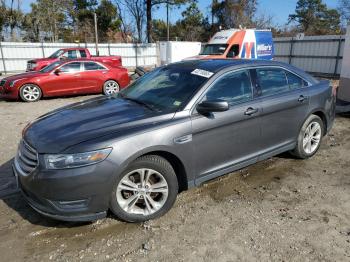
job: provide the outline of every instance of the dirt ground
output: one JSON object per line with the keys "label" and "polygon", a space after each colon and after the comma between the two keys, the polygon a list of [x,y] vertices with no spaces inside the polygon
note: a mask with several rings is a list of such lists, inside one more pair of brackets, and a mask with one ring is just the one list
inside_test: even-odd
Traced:
{"label": "dirt ground", "polygon": [[28,121],[52,109],[74,102],[90,98],[91,96],[49,99],[34,103],[9,102],[0,101],[0,256],[1,261],[182,261],[350,261],[350,115],[337,116],[334,128],[328,136],[323,140],[321,150],[311,159],[302,161],[291,158],[288,154],[284,154],[237,172],[225,176],[180,194],[175,205],[169,213],[159,219],[141,224],[128,224],[116,220],[111,216],[93,223],[68,223],[55,221],[41,216],[31,209],[16,190],[11,170],[11,164],[21,135],[21,131]]}

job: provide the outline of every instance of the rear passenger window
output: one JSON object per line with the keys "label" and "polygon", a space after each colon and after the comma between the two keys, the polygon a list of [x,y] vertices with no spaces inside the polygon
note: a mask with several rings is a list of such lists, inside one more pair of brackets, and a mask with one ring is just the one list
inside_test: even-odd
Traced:
{"label": "rear passenger window", "polygon": [[286,71],[286,75],[287,75],[288,82],[290,89],[296,89],[302,87],[303,87],[303,79],[302,79],[299,77],[290,72]]}
{"label": "rear passenger window", "polygon": [[243,102],[252,99],[252,90],[251,85],[250,76],[248,71],[245,70],[243,71],[229,73],[225,75],[215,82],[206,94],[205,100],[217,100],[217,99],[226,101],[231,104]]}
{"label": "rear passenger window", "polygon": [[77,54],[76,50],[69,50],[66,54],[68,55],[66,56],[70,59],[74,59],[77,58]]}
{"label": "rear passenger window", "polygon": [[84,65],[85,71],[100,70],[104,70],[105,68],[98,64],[94,62],[85,62]]}
{"label": "rear passenger window", "polygon": [[288,81],[289,87],[292,89],[296,89],[300,88],[304,86],[307,86],[307,83],[302,79],[294,74],[290,72],[286,71],[286,73]]}
{"label": "rear passenger window", "polygon": [[261,95],[264,96],[281,93],[290,90],[284,70],[275,68],[268,68],[266,69],[258,69],[256,70],[257,74],[257,80],[258,84],[261,89]]}

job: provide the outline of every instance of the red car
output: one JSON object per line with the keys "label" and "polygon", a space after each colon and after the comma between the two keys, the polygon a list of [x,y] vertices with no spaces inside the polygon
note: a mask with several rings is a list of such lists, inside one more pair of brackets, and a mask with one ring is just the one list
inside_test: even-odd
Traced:
{"label": "red car", "polygon": [[27,67],[26,71],[38,71],[47,66],[57,61],[71,59],[88,59],[110,65],[114,67],[122,66],[122,60],[121,56],[92,56],[87,48],[66,48],[64,49],[59,49],[47,58],[32,59],[27,62]]}
{"label": "red car", "polygon": [[21,98],[23,101],[30,102],[38,101],[41,97],[58,96],[97,93],[102,93],[109,95],[117,92],[128,85],[130,81],[127,69],[122,67],[113,67],[100,62],[83,59],[78,60],[60,61],[55,62],[39,71],[35,72],[29,72],[8,77],[1,80],[0,85],[0,98],[9,99],[16,99]]}

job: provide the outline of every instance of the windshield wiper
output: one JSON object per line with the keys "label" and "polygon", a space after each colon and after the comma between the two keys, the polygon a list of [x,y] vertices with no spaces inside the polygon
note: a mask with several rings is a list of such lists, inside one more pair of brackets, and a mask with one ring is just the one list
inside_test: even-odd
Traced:
{"label": "windshield wiper", "polygon": [[159,111],[154,108],[154,106],[150,105],[149,104],[145,102],[134,98],[128,97],[121,93],[118,94],[123,98],[123,99],[131,101],[143,106],[147,108],[152,111]]}

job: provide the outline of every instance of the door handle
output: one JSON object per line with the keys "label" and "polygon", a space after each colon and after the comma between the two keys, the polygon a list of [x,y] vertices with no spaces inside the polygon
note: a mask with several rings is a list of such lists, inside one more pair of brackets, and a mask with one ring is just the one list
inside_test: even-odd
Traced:
{"label": "door handle", "polygon": [[249,115],[249,116],[254,114],[258,112],[259,110],[255,108],[249,107],[244,113],[244,115]]}
{"label": "door handle", "polygon": [[301,95],[300,95],[298,99],[298,102],[303,102],[307,100],[308,98],[308,97]]}
{"label": "door handle", "polygon": [[80,77],[81,75],[79,73],[78,75],[74,75],[74,77]]}

